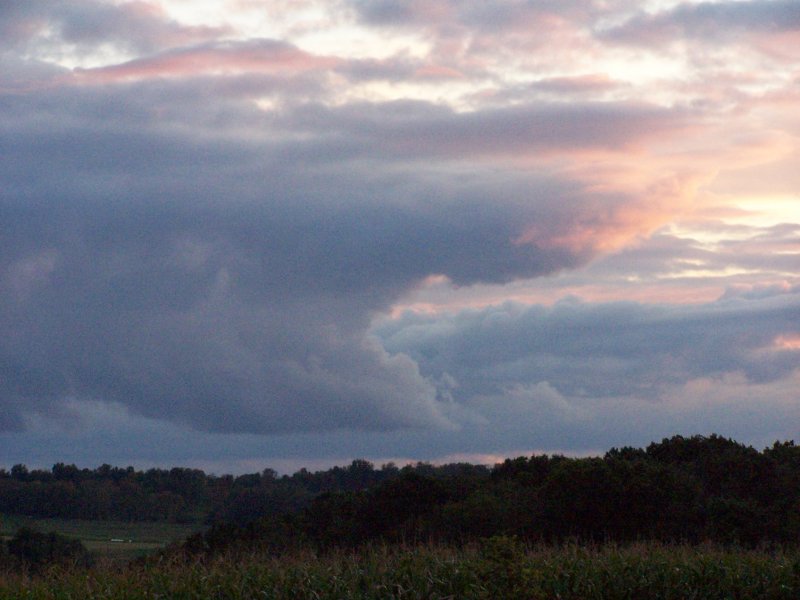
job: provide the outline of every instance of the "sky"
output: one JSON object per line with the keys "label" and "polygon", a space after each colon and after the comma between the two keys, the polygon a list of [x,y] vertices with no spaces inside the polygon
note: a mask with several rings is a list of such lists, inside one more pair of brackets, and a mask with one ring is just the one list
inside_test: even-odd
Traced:
{"label": "sky", "polygon": [[100,465],[191,466],[218,473],[327,468],[360,457],[375,462],[497,462],[504,457],[542,453],[589,455],[672,436],[716,433],[762,448],[777,440],[800,439],[800,7],[796,0],[504,0],[290,0],[0,0],[0,466]]}

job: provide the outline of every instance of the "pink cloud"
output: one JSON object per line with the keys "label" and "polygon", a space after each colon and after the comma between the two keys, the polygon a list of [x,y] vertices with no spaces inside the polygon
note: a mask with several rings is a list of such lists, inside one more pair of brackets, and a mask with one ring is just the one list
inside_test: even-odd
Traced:
{"label": "pink cloud", "polygon": [[334,58],[317,56],[304,52],[289,44],[268,40],[259,40],[245,43],[220,43],[176,50],[116,65],[90,69],[76,69],[75,74],[84,80],[104,82],[160,78],[189,77],[213,74],[267,73],[298,73],[335,67],[340,61]]}
{"label": "pink cloud", "polygon": [[795,61],[800,59],[800,31],[789,31],[777,32],[760,36],[757,41],[757,45],[761,51],[775,59],[780,60],[788,60]]}

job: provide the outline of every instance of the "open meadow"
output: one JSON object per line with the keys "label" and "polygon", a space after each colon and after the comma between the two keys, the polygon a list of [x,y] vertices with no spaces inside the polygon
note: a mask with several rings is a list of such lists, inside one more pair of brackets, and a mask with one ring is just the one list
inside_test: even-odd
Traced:
{"label": "open meadow", "polygon": [[157,522],[96,521],[75,519],[34,518],[17,515],[0,515],[0,538],[8,540],[22,527],[29,527],[42,532],[55,532],[69,538],[79,540],[95,558],[125,561],[150,554],[171,544],[182,540],[201,529],[197,524],[184,524]]}
{"label": "open meadow", "polygon": [[10,573],[0,578],[0,597],[45,599],[68,598],[96,599],[181,598],[362,599],[411,598],[448,599],[600,599],[663,600],[751,598],[768,599],[795,599],[800,597],[800,552],[722,549],[714,546],[689,547],[648,544],[591,547],[567,544],[555,547],[524,547],[513,539],[501,537],[461,549],[436,546],[371,546],[356,552],[299,552],[279,557],[256,553],[215,556],[204,560],[186,560],[176,555],[133,564],[123,567],[100,564],[89,570],[52,569],[34,577]]}

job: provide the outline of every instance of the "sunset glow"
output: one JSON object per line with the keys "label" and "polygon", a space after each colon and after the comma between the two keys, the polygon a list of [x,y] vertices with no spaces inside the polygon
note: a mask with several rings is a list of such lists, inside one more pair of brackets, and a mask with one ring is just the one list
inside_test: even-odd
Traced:
{"label": "sunset glow", "polygon": [[789,350],[800,350],[800,333],[796,333],[794,334],[790,334],[778,336],[775,341],[776,345],[777,346],[782,349]]}

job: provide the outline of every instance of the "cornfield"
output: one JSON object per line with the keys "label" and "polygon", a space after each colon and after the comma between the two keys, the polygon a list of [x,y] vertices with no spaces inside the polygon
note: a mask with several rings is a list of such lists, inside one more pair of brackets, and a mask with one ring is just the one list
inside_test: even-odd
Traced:
{"label": "cornfield", "polygon": [[0,598],[61,599],[287,599],[525,599],[638,599],[795,599],[800,597],[800,551],[748,550],[644,544],[621,547],[611,545],[590,547],[575,544],[556,547],[525,547],[512,538],[499,537],[478,546],[460,549],[432,546],[405,547],[377,546],[354,552],[298,552],[290,556],[272,557],[257,554],[220,556],[191,562],[171,555],[125,566],[100,564],[89,570],[60,568],[33,575],[13,573],[0,574]]}

